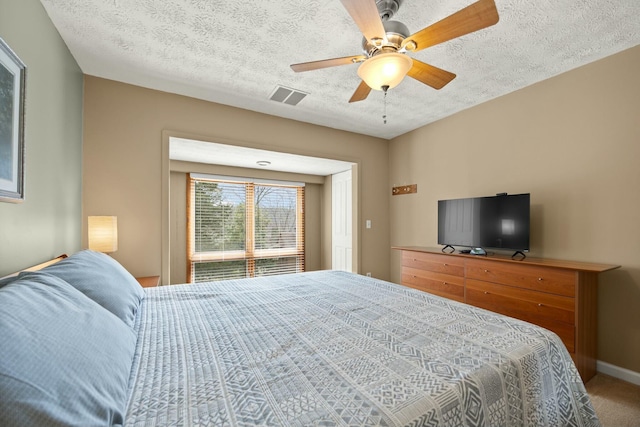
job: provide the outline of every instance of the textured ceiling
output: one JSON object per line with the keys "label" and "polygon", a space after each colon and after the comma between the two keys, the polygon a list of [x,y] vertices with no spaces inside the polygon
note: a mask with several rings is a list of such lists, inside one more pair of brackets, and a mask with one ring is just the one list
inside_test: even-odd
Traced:
{"label": "textured ceiling", "polygon": [[[388,93],[386,106],[387,124],[383,123],[383,93],[374,91],[362,102],[349,104],[348,100],[360,82],[356,64],[294,74],[289,64],[360,54],[362,35],[339,0],[233,0],[225,2],[217,0],[40,0],[84,73],[136,85],[185,95],[273,115],[389,139],[465,109],[601,58],[640,44],[640,0],[495,0],[501,20],[494,26],[409,55],[458,75],[440,92],[409,78]],[[413,33],[471,4],[474,0],[405,0],[394,19],[403,22]],[[295,107],[268,100],[278,84],[310,94]]]}
{"label": "textured ceiling", "polygon": [[[174,160],[202,163],[217,164],[245,168],[260,169],[302,174],[326,176],[352,169],[352,163],[342,161],[284,153],[231,145],[170,137],[169,159]],[[268,162],[262,165],[257,162]]]}

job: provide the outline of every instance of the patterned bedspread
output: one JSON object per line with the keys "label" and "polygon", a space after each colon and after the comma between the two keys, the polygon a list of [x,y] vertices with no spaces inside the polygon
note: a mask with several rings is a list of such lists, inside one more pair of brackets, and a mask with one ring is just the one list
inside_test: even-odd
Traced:
{"label": "patterned bedspread", "polygon": [[138,340],[130,387],[126,426],[184,425],[189,426],[502,426],[599,426],[585,389],[565,347],[557,336],[533,325],[394,284],[349,273],[323,271],[286,276],[153,288],[148,289],[136,319]]}

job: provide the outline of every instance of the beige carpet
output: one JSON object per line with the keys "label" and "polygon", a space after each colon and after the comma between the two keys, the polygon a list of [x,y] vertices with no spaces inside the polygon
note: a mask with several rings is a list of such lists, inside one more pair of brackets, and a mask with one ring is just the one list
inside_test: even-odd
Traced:
{"label": "beige carpet", "polygon": [[603,427],[640,427],[640,387],[612,377],[602,374],[598,374],[585,385],[590,397],[593,405]]}

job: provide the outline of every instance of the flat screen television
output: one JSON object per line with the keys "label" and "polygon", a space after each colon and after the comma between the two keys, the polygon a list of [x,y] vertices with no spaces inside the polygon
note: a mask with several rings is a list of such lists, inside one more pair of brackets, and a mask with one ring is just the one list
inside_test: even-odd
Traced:
{"label": "flat screen television", "polygon": [[470,253],[484,254],[484,249],[491,249],[510,250],[521,253],[529,251],[530,229],[530,193],[525,194],[505,195],[446,200],[438,200],[438,244],[451,247],[460,246],[472,248]]}

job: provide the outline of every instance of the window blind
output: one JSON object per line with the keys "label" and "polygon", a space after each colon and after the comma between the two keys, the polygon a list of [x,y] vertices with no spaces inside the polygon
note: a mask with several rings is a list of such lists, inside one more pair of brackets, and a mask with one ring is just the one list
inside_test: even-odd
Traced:
{"label": "window blind", "polygon": [[222,180],[217,177],[209,179],[202,175],[191,174],[189,178],[188,205],[188,276],[190,282],[208,281],[291,273],[304,271],[304,186],[292,184],[242,182],[238,179]]}

